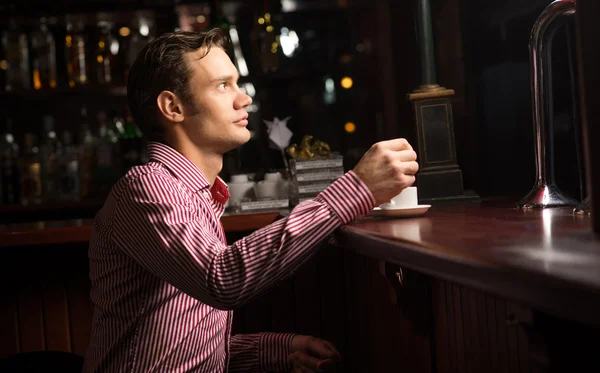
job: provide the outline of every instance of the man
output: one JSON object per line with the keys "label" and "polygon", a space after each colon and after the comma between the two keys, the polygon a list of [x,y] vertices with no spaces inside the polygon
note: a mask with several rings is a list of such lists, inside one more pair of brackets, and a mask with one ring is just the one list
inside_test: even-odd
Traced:
{"label": "man", "polygon": [[149,139],[147,164],[132,168],[113,188],[104,206],[95,217],[89,250],[92,300],[95,306],[93,332],[85,363],[85,372],[297,372],[322,371],[340,356],[330,343],[309,336],[267,333],[231,336],[232,310],[261,294],[307,261],[315,252],[317,244],[339,227],[368,212],[376,205],[386,201],[414,182],[414,175],[417,171],[416,154],[405,140],[399,139],[378,143],[367,152],[353,171],[348,172],[313,200],[299,204],[288,216],[228,246],[219,220],[229,195],[225,183],[218,178],[224,153],[249,141],[246,108],[252,100],[237,87],[238,73],[223,48],[225,42],[220,31],[212,30],[206,33],[176,32],[160,36],[143,49],[131,69],[128,82],[129,106],[136,122]]}

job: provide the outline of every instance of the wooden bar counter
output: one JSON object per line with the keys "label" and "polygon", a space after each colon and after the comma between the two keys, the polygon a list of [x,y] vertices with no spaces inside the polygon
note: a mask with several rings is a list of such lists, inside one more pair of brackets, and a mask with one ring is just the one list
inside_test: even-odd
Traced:
{"label": "wooden bar counter", "polygon": [[[471,202],[435,205],[422,217],[391,219],[366,217],[334,232],[335,245],[328,244],[303,267],[268,293],[236,311],[234,319],[234,332],[249,333],[261,331],[290,332],[313,335],[332,341],[345,358],[345,372],[389,372],[394,370],[421,373],[446,372],[527,372],[581,371],[580,365],[587,364],[600,369],[594,358],[600,342],[600,241],[591,234],[589,216],[572,214],[571,209],[517,210],[512,203]],[[84,356],[91,331],[92,306],[89,297],[87,250],[91,219],[65,222],[3,226],[0,236],[4,259],[0,268],[0,289],[3,294],[0,310],[0,355],[39,350],[70,351]],[[277,219],[280,215],[276,213],[224,216],[222,220],[230,242]]]}
{"label": "wooden bar counter", "polygon": [[477,371],[521,372],[534,371],[580,371],[587,363],[586,371],[600,371],[600,364],[595,357],[600,345],[600,238],[592,233],[590,215],[575,215],[572,208],[557,208],[541,210],[521,210],[513,203],[476,202],[433,206],[424,216],[409,218],[364,218],[339,230],[335,236],[338,245],[379,261],[379,273],[388,280],[392,302],[397,304],[415,336],[421,335],[430,341],[429,352],[437,367],[430,370],[454,372]]}
{"label": "wooden bar counter", "polygon": [[362,254],[439,278],[526,303],[536,308],[576,321],[600,326],[600,238],[591,233],[589,215],[574,215],[571,207],[540,210],[522,210],[514,207],[474,203],[434,206],[422,217],[400,219],[366,218],[342,229],[336,234],[340,245],[351,248]]}

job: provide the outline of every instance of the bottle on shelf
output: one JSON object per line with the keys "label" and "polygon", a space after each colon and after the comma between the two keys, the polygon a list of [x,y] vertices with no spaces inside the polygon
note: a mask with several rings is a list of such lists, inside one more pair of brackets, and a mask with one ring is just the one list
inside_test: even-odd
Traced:
{"label": "bottle on shelf", "polygon": [[144,163],[146,158],[146,151],[143,137],[139,129],[135,123],[127,106],[124,111],[123,132],[120,139],[120,145],[122,152],[124,165],[124,174],[132,167]]}
{"label": "bottle on shelf", "polygon": [[31,88],[29,61],[29,54],[28,39],[26,34],[23,29],[19,26],[13,17],[9,22],[9,28],[3,33],[2,40],[6,65],[6,73],[5,90],[10,91],[10,90],[27,89]]}
{"label": "bottle on shelf", "polygon": [[6,118],[4,122],[5,127],[0,138],[0,180],[2,187],[2,192],[0,196],[0,204],[18,204],[20,199],[19,196],[20,192],[19,167],[18,163],[19,159],[19,147],[12,132],[12,118]]}
{"label": "bottle on shelf", "polygon": [[215,28],[215,27],[219,28],[223,31],[228,35],[231,24],[225,15],[222,10],[221,3],[219,0],[210,0],[210,18],[209,28]]}
{"label": "bottle on shelf", "polygon": [[87,40],[84,26],[83,19],[79,18],[73,20],[71,16],[67,16],[67,32],[65,38],[65,48],[67,67],[68,83],[70,87],[85,85],[88,83],[88,65],[86,59]]}
{"label": "bottle on shelf", "polygon": [[126,52],[125,62],[126,66],[125,71],[125,79],[126,81],[129,70],[138,56],[140,52],[153,38],[153,30],[154,20],[149,16],[141,12],[139,12],[136,16],[135,20],[132,25],[131,29],[125,28],[128,32],[125,44],[126,46]]}
{"label": "bottle on shelf", "polygon": [[36,138],[34,134],[30,133],[26,133],[24,139],[24,149],[22,157],[19,159],[20,191],[21,203],[25,205],[40,203],[42,196],[41,162],[41,160],[39,149],[36,145]]}
{"label": "bottle on shelf", "polygon": [[98,84],[105,84],[112,83],[113,79],[113,60],[114,56],[111,52],[111,48],[113,41],[111,35],[111,23],[103,21],[98,23],[99,33],[95,51],[95,62],[96,80]]}
{"label": "bottle on shelf", "polygon": [[80,193],[82,198],[88,198],[93,195],[94,187],[94,176],[96,145],[96,139],[93,135],[88,122],[87,108],[84,105],[81,109],[81,122],[80,127],[82,135],[79,170],[80,176]]}
{"label": "bottle on shelf", "polygon": [[60,200],[80,200],[80,188],[79,165],[79,152],[73,141],[73,137],[70,131],[65,131],[63,134],[63,151],[59,159],[59,176],[61,181],[60,186]]}
{"label": "bottle on shelf", "polygon": [[117,170],[119,169],[118,160],[118,138],[115,132],[110,126],[105,111],[99,111],[97,116],[99,128],[95,158],[96,162],[94,175],[95,177],[96,195],[99,197],[105,197],[112,186],[118,177]]}
{"label": "bottle on shelf", "polygon": [[32,52],[33,84],[33,88],[37,90],[49,88],[56,88],[57,84],[56,49],[54,36],[48,27],[46,18],[41,18],[38,28],[32,32],[31,37]]}
{"label": "bottle on shelf", "polygon": [[62,146],[55,131],[54,123],[55,121],[53,115],[46,115],[43,120],[44,122],[44,134],[41,146],[41,162],[43,198],[46,201],[53,201],[58,199],[60,195],[59,185],[60,185],[58,160],[62,151]]}

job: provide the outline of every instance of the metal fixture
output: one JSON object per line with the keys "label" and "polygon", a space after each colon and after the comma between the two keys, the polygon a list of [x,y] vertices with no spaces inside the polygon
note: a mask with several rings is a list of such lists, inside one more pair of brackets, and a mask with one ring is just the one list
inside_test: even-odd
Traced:
{"label": "metal fixture", "polygon": [[578,205],[577,201],[563,194],[555,184],[553,152],[552,78],[551,60],[552,41],[557,29],[565,23],[569,16],[575,15],[576,7],[576,0],[555,0],[538,17],[532,29],[529,46],[531,70],[531,87],[535,136],[536,181],[534,186],[527,196],[518,202],[518,206],[524,208],[539,208]]}

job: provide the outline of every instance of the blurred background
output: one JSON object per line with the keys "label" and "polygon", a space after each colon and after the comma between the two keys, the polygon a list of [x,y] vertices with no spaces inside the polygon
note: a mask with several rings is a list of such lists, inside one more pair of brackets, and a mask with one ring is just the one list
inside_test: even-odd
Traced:
{"label": "blurred background", "polygon": [[[220,26],[231,38],[229,53],[241,76],[239,84],[255,101],[248,109],[252,138],[249,143],[226,155],[222,177],[226,180],[234,173],[263,173],[284,168],[281,152],[270,149],[264,120],[289,117],[288,126],[293,133],[292,143],[299,143],[305,134],[328,143],[333,151],[344,156],[344,169],[351,169],[373,142],[400,136],[416,142],[413,110],[406,96],[421,85],[413,2],[393,0],[248,0],[244,1],[108,0],[4,1],[0,7],[0,130],[2,194],[0,201],[0,222],[56,218],[91,217],[99,209],[110,187],[129,167],[145,161],[145,144],[126,107],[126,83],[128,70],[141,48],[156,36],[172,30],[205,30]],[[522,198],[533,185],[535,173],[529,74],[529,34],[536,18],[550,0],[431,0],[438,83],[457,92],[452,99],[457,155],[466,188],[484,197],[502,196]],[[557,185],[569,195],[581,201],[583,195],[581,173],[575,78],[573,23],[558,31],[553,46],[555,145]]]}

